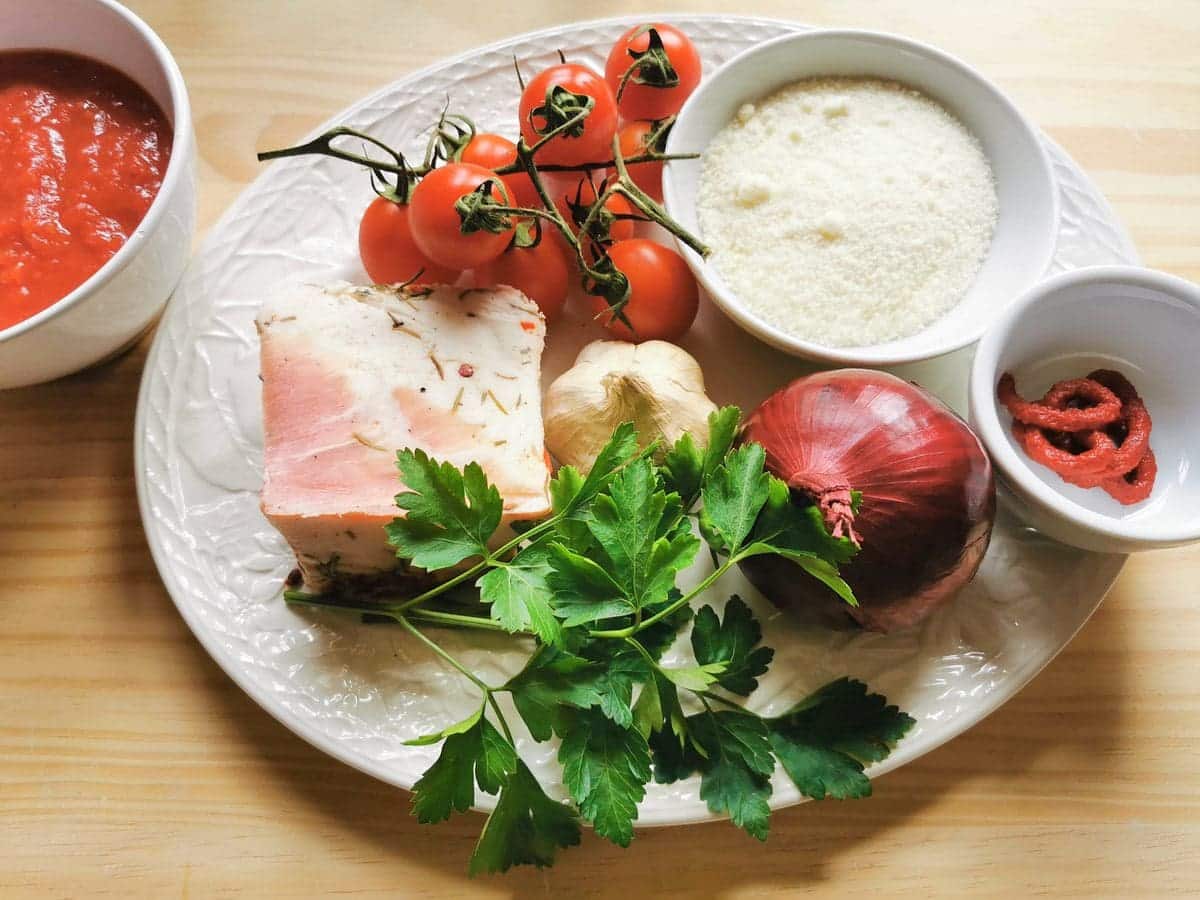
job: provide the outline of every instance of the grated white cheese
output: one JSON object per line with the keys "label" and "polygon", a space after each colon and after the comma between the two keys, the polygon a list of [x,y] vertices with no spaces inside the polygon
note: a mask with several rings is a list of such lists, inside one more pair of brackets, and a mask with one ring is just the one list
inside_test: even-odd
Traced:
{"label": "grated white cheese", "polygon": [[863,78],[822,78],[798,82],[754,104],[745,104],[705,150],[697,207],[702,235],[713,251],[711,261],[742,302],[767,322],[790,334],[832,347],[873,344],[911,335],[938,319],[962,299],[983,262],[995,227],[998,205],[992,171],[977,139],[938,102],[899,83]]}

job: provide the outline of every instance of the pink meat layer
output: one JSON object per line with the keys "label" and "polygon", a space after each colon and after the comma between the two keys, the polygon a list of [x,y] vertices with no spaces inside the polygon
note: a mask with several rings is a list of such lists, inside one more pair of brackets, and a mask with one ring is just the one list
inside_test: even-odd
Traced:
{"label": "pink meat layer", "polygon": [[363,575],[393,572],[397,562],[382,527],[398,513],[392,498],[403,488],[394,462],[397,449],[415,447],[460,467],[477,460],[505,499],[505,522],[542,517],[549,512],[548,477],[539,399],[540,362],[545,324],[533,303],[513,289],[472,290],[441,286],[426,295],[386,289],[343,286],[326,289],[300,285],[267,299],[258,318],[263,386],[264,460],[263,512],[295,550],[309,588],[326,587],[330,574]]}

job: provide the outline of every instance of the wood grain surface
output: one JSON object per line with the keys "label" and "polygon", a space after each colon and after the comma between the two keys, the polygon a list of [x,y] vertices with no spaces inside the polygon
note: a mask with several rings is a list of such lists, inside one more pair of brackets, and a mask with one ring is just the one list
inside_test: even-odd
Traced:
{"label": "wood grain surface", "polygon": [[[1200,866],[1200,692],[1195,659],[1200,643],[1200,547],[1133,558],[1104,606],[1065,652],[1019,696],[968,734],[878,782],[870,801],[812,804],[776,814],[769,843],[760,845],[722,824],[642,831],[628,851],[589,835],[552,870],[468,881],[464,865],[483,818],[470,814],[438,828],[417,827],[405,795],[322,755],[259,710],[206,656],[175,611],[149,558],[136,508],[131,443],[138,380],[148,341],[132,352],[95,370],[45,386],[0,395],[0,897],[316,896],[467,897],[1031,896],[1139,897],[1196,892]],[[494,39],[569,20],[655,9],[757,12],[817,23],[906,32],[964,57],[992,76],[1095,177],[1127,224],[1146,263],[1200,281],[1200,6],[1192,0],[1133,5],[1126,0],[1035,2],[851,0],[844,2],[724,2],[516,0],[506,3],[284,0],[138,0],[132,4],[174,49],[190,86],[200,146],[201,226],[208,227],[257,171],[254,150],[288,142],[357,97],[413,69]]]}

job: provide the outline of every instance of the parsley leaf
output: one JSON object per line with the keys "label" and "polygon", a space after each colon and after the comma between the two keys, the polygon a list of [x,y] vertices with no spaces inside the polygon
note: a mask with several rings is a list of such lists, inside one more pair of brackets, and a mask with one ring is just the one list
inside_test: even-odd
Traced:
{"label": "parsley leaf", "polygon": [[736,437],[741,418],[741,411],[737,406],[724,406],[708,416],[709,433],[705,448],[703,471],[705,478],[712,475],[728,454]]}
{"label": "parsley leaf", "polygon": [[585,709],[599,704],[601,699],[596,684],[599,669],[594,663],[577,655],[544,646],[536,651],[524,668],[505,685],[504,689],[511,693],[514,704],[534,739],[540,742],[549,740],[555,731],[560,731],[562,707]]}
{"label": "parsley leaf", "polygon": [[493,794],[500,790],[504,780],[514,772],[518,764],[514,749],[488,720],[477,714],[474,723],[464,731],[448,734],[438,758],[414,785],[412,801],[413,812],[422,824],[444,821],[454,811],[465,812],[474,803],[474,783],[486,792]]}
{"label": "parsley leaf", "polygon": [[653,679],[644,684],[637,698],[632,707],[632,726],[647,740],[655,732],[663,729],[665,722],[665,717],[662,697],[657,686],[657,680],[659,676],[655,675]]}
{"label": "parsley leaf", "polygon": [[548,544],[551,572],[546,580],[555,594],[554,609],[568,627],[630,615],[639,609],[660,604],[672,594],[677,572],[691,563],[699,546],[676,496],[660,489],[651,462],[638,458],[613,477],[607,491],[594,497],[584,521],[596,545],[585,556],[559,539]]}
{"label": "parsley leaf", "polygon": [[574,467],[569,465],[560,466],[549,482],[548,489],[551,497],[553,510],[557,513],[569,511],[572,503],[583,487],[584,479],[580,472]]}
{"label": "parsley leaf", "polygon": [[395,504],[408,515],[394,519],[385,527],[389,543],[396,548],[398,557],[409,560],[416,566],[430,570],[449,568],[471,556],[488,556],[487,542],[500,524],[503,506],[499,491],[489,483],[481,467],[476,463],[469,463],[461,472],[449,463],[439,463],[421,450],[406,450],[397,452],[397,466],[406,490],[395,496]]}
{"label": "parsley leaf", "polygon": [[634,684],[650,677],[650,669],[641,654],[627,644],[607,640],[602,645],[585,648],[582,652],[596,663],[597,669],[593,682],[598,698],[598,705],[603,714],[623,728],[633,727],[632,700]]}
{"label": "parsley leaf", "polygon": [[760,841],[765,841],[768,835],[770,810],[769,800],[772,790],[769,778],[754,771],[741,758],[721,753],[704,770],[701,780],[700,796],[714,814],[728,813],[732,822]]}
{"label": "parsley leaf", "polygon": [[[662,619],[638,632],[637,639],[654,661],[660,659],[674,642],[679,632],[692,618],[693,610],[691,606],[685,604]],[[643,610],[643,616],[648,618],[680,599],[682,594],[678,589],[673,587],[661,603],[646,606]]]}
{"label": "parsley leaf", "polygon": [[428,746],[439,742],[452,735],[464,733],[475,727],[482,716],[485,708],[481,705],[475,712],[466,718],[439,731],[414,738],[403,742],[407,746]]}
{"label": "parsley leaf", "polygon": [[[610,476],[628,462],[638,451],[637,431],[631,422],[626,422],[617,426],[611,438],[599,452],[588,473],[559,511],[563,513],[570,513],[595,497],[607,484]],[[575,479],[572,478],[571,488],[576,488]]]}
{"label": "parsley leaf", "polygon": [[857,606],[857,601],[849,585],[840,577],[837,565],[851,560],[858,550],[848,538],[832,538],[825,527],[816,505],[803,506],[793,503],[786,483],[770,476],[767,499],[749,537],[749,544],[739,552],[740,559],[769,553],[785,557],[825,584],[850,605]]}
{"label": "parsley leaf", "polygon": [[685,433],[665,455],[662,468],[665,482],[669,490],[678,493],[686,510],[690,510],[699,497],[702,484],[716,469],[726,457],[736,435],[741,416],[740,410],[734,406],[726,406],[711,413],[708,418],[709,431],[702,452],[691,433]]}
{"label": "parsley leaf", "polygon": [[718,680],[728,664],[724,661],[716,661],[711,663],[680,667],[664,667],[660,668],[661,673],[670,681],[680,687],[695,692],[702,692]]}
{"label": "parsley leaf", "polygon": [[761,717],[749,711],[729,709],[715,712],[699,713],[689,718],[689,730],[702,750],[706,751],[710,761],[720,754],[742,761],[751,771],[767,777],[773,772],[775,764],[769,743],[766,723]]}
{"label": "parsley leaf", "polygon": [[494,794],[501,790],[504,780],[514,772],[518,762],[514,746],[486,719],[481,719],[481,752],[476,762],[475,771],[476,781],[481,790],[489,794]]}
{"label": "parsley leaf", "polygon": [[[684,434],[655,467],[630,424],[619,426],[587,474],[563,466],[548,483],[554,515],[548,520],[513,525],[524,537],[516,554],[493,555],[488,546],[502,518],[503,500],[476,463],[457,470],[415,449],[396,454],[405,489],[395,499],[403,515],[386,528],[398,557],[433,573],[475,558],[476,585],[495,623],[512,632],[532,632],[540,642],[524,669],[501,687],[483,687],[485,697],[507,692],[536,742],[558,737],[564,783],[578,810],[549,798],[506,736],[486,718],[486,702],[463,720],[408,742],[413,745],[442,744],[437,758],[413,788],[413,811],[421,822],[438,822],[473,805],[477,789],[499,796],[471,858],[470,872],[503,871],[517,864],[550,865],[559,849],[580,842],[580,814],[613,843],[628,845],[649,778],[668,783],[700,773],[700,795],[710,808],[761,840],[768,834],[772,773],[778,761],[805,794],[816,797],[865,796],[871,789],[863,768],[885,756],[914,721],[858,682],[846,679],[830,684],[782,715],[768,720],[743,709],[714,708],[713,686],[744,696],[754,691],[773,656],[749,607],[735,595],[720,613],[708,605],[697,614],[690,638],[695,664],[665,668],[658,662],[693,615],[675,581],[700,548],[694,518],[723,570],[754,554],[777,554],[792,560],[854,602],[836,567],[854,556],[853,544],[827,534],[817,509],[793,502],[787,485],[764,471],[765,453],[756,443],[734,449],[740,411],[729,406],[710,415],[708,441]],[[685,717],[679,688],[697,694],[705,711]],[[472,617],[459,615],[445,620],[469,625]],[[431,649],[447,659],[449,654],[426,637]]]}
{"label": "parsley leaf", "polygon": [[757,646],[762,638],[761,627],[748,606],[735,594],[724,607],[724,621],[719,620],[716,611],[710,606],[705,606],[696,614],[691,639],[694,656],[700,664],[726,663],[725,667],[715,680],[720,686],[738,695],[749,696],[757,686],[757,677],[765,673],[774,655],[773,648]]}
{"label": "parsley leaf", "polygon": [[546,644],[560,646],[563,638],[562,628],[551,607],[553,592],[548,582],[548,577],[552,571],[546,549],[539,546],[526,549],[510,563],[503,564],[489,570],[476,582],[482,602],[491,604],[490,615],[511,633],[530,629]]}
{"label": "parsley leaf", "polygon": [[734,824],[761,840],[767,837],[769,816],[770,776],[775,766],[766,723],[758,715],[742,710],[722,710],[718,712],[705,711],[688,717],[686,721],[687,740],[681,742],[664,730],[652,735],[649,742],[653,753],[653,768],[655,780],[660,783],[671,783],[684,779],[697,770],[701,773],[700,795],[714,813],[729,815]]}
{"label": "parsley leaf", "polygon": [[724,463],[717,466],[702,488],[703,506],[700,515],[701,528],[711,546],[732,555],[740,549],[744,540],[751,532],[768,497],[770,476],[763,470],[765,452],[760,444],[754,443],[742,446],[728,455]]}
{"label": "parsley leaf", "polygon": [[571,550],[558,542],[548,544],[550,571],[546,579],[554,594],[554,611],[563,619],[566,626],[592,623],[601,620],[632,613],[635,609],[622,590],[605,568],[598,563]]}
{"label": "parsley leaf", "polygon": [[620,586],[634,610],[661,601],[675,584],[675,574],[691,562],[700,545],[690,531],[677,528],[683,514],[677,497],[660,489],[650,460],[641,459],[632,463],[613,479],[607,493],[598,495],[592,505],[588,526],[608,564],[605,568]]}
{"label": "parsley leaf", "polygon": [[768,720],[771,744],[784,769],[803,794],[814,799],[829,797],[840,799],[865,797],[871,794],[871,784],[864,772],[864,764],[882,760],[889,754],[892,747],[916,722],[880,695],[868,692],[865,684],[844,677],[825,686],[780,717]]}
{"label": "parsley leaf", "polygon": [[817,505],[804,506],[793,502],[787,484],[774,476],[769,476],[768,494],[749,541],[763,544],[770,548],[769,552],[789,551],[807,552],[836,564],[848,563],[858,551],[848,538],[833,538],[825,528]]}
{"label": "parsley leaf", "polygon": [[681,750],[686,734],[686,721],[679,702],[676,686],[656,671],[643,685],[632,711],[633,717],[633,726],[649,740],[659,732],[668,732],[675,737],[677,744]]}
{"label": "parsley leaf", "polygon": [[728,813],[733,823],[760,840],[765,840],[768,832],[770,784],[769,778],[775,766],[765,722],[756,714],[735,710],[724,710],[714,713],[703,713],[689,719],[689,730],[694,739],[707,755],[702,764],[700,796],[714,813]]}
{"label": "parsley leaf", "polygon": [[698,497],[703,478],[704,455],[690,432],[685,432],[665,454],[661,468],[664,482],[668,489],[676,493],[681,497],[685,507],[690,509]]}
{"label": "parsley leaf", "polygon": [[562,516],[555,529],[555,533],[570,546],[580,552],[585,551],[592,541],[582,516],[587,506],[581,507],[574,503],[584,485],[584,477],[573,466],[561,466],[549,483],[548,488],[551,497],[553,513]]}
{"label": "parsley leaf", "polygon": [[683,730],[685,737],[681,740],[678,735],[664,728],[652,734],[648,740],[652,753],[652,766],[655,781],[662,784],[670,784],[685,779],[704,766],[707,761],[688,733],[698,716],[691,716],[684,719]]}
{"label": "parsley leaf", "polygon": [[517,759],[515,771],[511,774],[501,790],[496,807],[488,817],[469,863],[469,874],[473,876],[481,872],[504,872],[514,865],[532,864],[540,868],[553,864],[558,849],[577,845],[580,841],[580,827],[575,813],[571,808],[548,797],[523,761]]}
{"label": "parsley leaf", "polygon": [[592,822],[597,833],[620,846],[628,846],[633,836],[632,823],[637,817],[637,804],[645,797],[645,785],[651,777],[649,748],[644,737],[637,731],[621,727],[596,710],[573,715],[559,749],[558,758],[563,767],[564,782],[584,818]]}

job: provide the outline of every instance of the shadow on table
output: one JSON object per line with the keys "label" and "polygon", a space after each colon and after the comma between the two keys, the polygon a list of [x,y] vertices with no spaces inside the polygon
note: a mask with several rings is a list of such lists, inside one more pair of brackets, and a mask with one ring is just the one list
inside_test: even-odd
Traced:
{"label": "shadow on table", "polygon": [[[1120,701],[1126,676],[1127,638],[1120,609],[1102,609],[1073,645],[1014,700],[967,734],[879,781],[872,800],[808,804],[774,813],[770,840],[763,845],[723,823],[640,830],[632,847],[621,851],[586,831],[582,846],[564,852],[552,871],[521,870],[475,881],[489,896],[652,897],[715,897],[750,888],[786,893],[832,881],[850,868],[881,865],[901,869],[906,846],[920,839],[903,827],[924,813],[933,813],[922,825],[951,832],[970,823],[986,801],[990,825],[1005,814],[1026,821],[1039,815],[1028,803],[1054,805],[1073,791],[1073,782],[1061,773],[1081,773],[1095,783],[1104,783],[1104,749],[1113,746],[1125,723]],[[475,812],[436,826],[419,826],[409,812],[409,796],[318,752],[273,720],[228,681],[215,680],[225,688],[215,691],[226,715],[266,764],[260,769],[332,828],[347,829],[360,844],[354,858],[397,870],[397,891],[423,870],[440,881],[467,885],[466,863],[484,819]],[[1045,756],[1052,756],[1053,771],[1025,773]],[[196,666],[213,666],[197,644],[193,644]],[[1010,798],[1002,807],[994,801],[996,793]]]}

